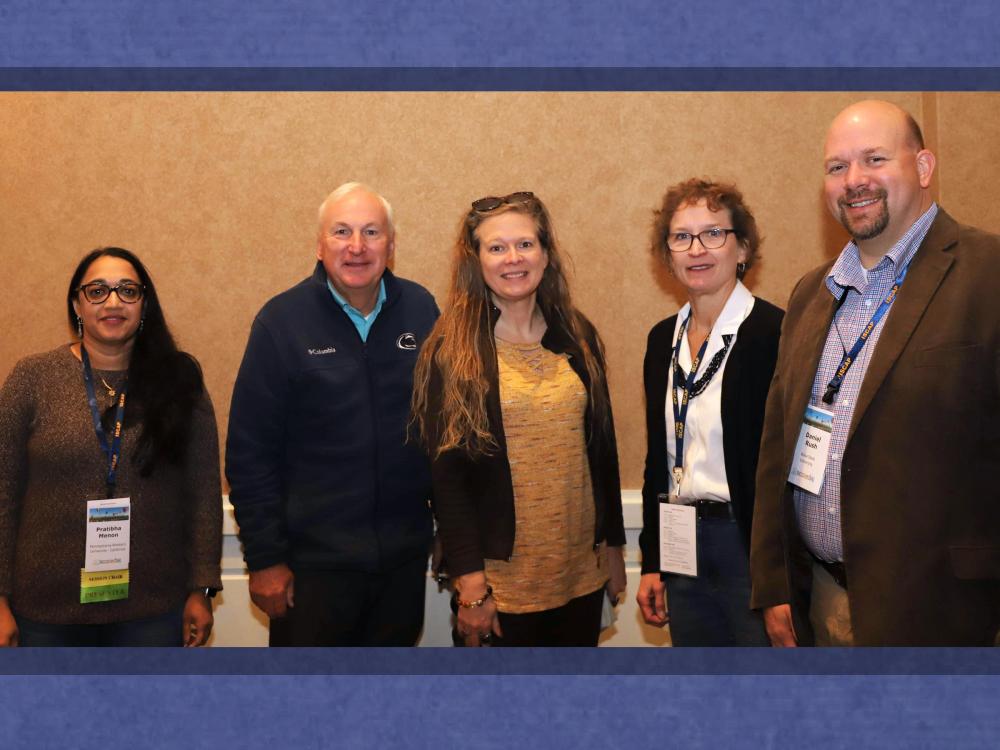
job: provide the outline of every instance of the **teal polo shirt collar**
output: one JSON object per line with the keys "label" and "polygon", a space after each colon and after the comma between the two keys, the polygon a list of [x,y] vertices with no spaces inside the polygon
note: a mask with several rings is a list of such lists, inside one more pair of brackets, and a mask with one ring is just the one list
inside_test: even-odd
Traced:
{"label": "teal polo shirt collar", "polygon": [[335,300],[344,311],[355,326],[362,340],[366,341],[372,325],[380,312],[386,299],[385,283],[384,278],[380,280],[378,297],[372,312],[365,316],[340,295],[327,276],[327,286]]}

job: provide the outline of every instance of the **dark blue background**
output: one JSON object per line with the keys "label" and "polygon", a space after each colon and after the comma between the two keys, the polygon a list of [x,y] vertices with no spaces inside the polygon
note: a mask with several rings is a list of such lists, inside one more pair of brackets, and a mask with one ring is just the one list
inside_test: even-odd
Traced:
{"label": "dark blue background", "polygon": [[0,65],[10,67],[64,66],[267,67],[718,67],[947,67],[998,66],[1000,59],[993,0],[934,3],[911,0],[795,0],[688,2],[661,0],[547,0],[392,0],[372,3],[355,0],[184,0],[160,3],[113,0],[7,0],[0,8]]}
{"label": "dark blue background", "polygon": [[462,649],[326,649],[119,650],[26,650],[3,653],[0,672],[25,675],[4,677],[0,716],[4,746],[90,748],[203,746],[223,747],[518,747],[640,747],[650,743],[681,747],[992,747],[1000,733],[1000,713],[996,709],[996,649],[859,649],[855,650],[677,649],[466,650]]}
{"label": "dark blue background", "polygon": [[[257,650],[186,653],[27,652],[0,654],[0,745],[7,747],[261,747],[336,746],[607,747],[658,745],[689,747],[989,746],[999,738],[998,658],[993,650],[802,652],[602,650],[585,653],[426,650],[275,654]],[[0,89],[714,89],[997,89],[1000,61],[995,4],[987,0],[935,5],[899,0],[860,3],[800,0],[688,2],[641,0],[460,2],[320,0],[140,2],[9,0],[0,5]]]}

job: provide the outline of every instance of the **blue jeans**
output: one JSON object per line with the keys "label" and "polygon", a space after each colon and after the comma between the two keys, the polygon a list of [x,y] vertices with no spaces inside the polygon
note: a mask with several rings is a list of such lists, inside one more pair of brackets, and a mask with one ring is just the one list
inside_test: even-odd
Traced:
{"label": "blue jeans", "polygon": [[179,647],[183,645],[183,607],[159,616],[115,623],[70,625],[40,623],[29,620],[15,613],[15,618],[19,631],[19,645],[23,647],[87,647],[94,646],[117,647]]}
{"label": "blue jeans", "polygon": [[698,577],[665,575],[671,637],[673,646],[769,646],[761,614],[749,609],[750,591],[749,564],[736,520],[721,518],[698,518],[697,526]]}

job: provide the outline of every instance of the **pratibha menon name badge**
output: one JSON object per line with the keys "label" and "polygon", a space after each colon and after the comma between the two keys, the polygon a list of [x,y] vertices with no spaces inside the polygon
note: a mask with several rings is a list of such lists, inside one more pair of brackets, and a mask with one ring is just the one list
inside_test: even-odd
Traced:
{"label": "pratibha menon name badge", "polygon": [[86,518],[87,525],[85,565],[81,572],[80,602],[84,604],[127,599],[129,578],[130,522],[130,497],[87,501]]}

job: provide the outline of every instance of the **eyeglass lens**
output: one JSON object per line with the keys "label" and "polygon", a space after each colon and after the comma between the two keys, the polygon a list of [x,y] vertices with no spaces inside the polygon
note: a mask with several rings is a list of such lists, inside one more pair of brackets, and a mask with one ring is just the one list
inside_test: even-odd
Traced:
{"label": "eyeglass lens", "polygon": [[718,249],[724,245],[731,230],[713,228],[702,231],[696,235],[685,232],[672,233],[668,235],[667,243],[669,248],[676,252],[683,252],[690,249],[696,237],[705,249]]}
{"label": "eyeglass lens", "polygon": [[103,302],[110,296],[111,292],[115,292],[121,301],[129,304],[137,302],[142,296],[143,290],[141,285],[133,283],[120,283],[112,287],[98,282],[85,285],[81,287],[87,301],[96,304]]}

